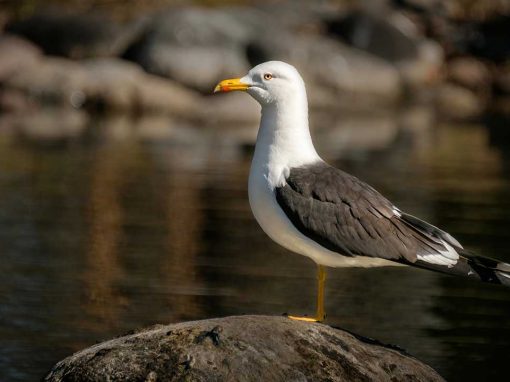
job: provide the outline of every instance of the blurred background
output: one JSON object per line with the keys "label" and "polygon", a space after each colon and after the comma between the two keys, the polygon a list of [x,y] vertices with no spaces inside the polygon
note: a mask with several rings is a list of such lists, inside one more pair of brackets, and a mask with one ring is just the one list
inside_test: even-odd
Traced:
{"label": "blurred background", "polygon": [[[469,248],[484,255],[510,261],[510,3],[505,0],[250,1],[94,0],[3,0],[0,8],[0,381],[31,381],[40,379],[56,361],[84,347],[143,326],[234,314],[313,313],[316,267],[306,258],[288,253],[266,237],[252,217],[247,200],[247,178],[258,125],[259,107],[247,94],[210,95],[215,84],[221,79],[244,75],[253,65],[273,58],[295,64],[305,78],[310,100],[312,133],[318,149],[325,159],[375,186],[401,208],[444,228]],[[414,269],[331,269],[327,285],[327,322],[402,347],[439,371],[449,381],[506,380],[510,350],[510,290]]]}

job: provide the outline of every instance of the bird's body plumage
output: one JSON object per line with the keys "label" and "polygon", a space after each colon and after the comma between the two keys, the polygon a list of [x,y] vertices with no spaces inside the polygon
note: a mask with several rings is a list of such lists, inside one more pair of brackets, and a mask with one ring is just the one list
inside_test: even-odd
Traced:
{"label": "bird's body plumage", "polygon": [[261,121],[249,179],[249,199],[254,216],[264,231],[277,243],[296,253],[310,257],[318,264],[334,267],[353,266],[410,265],[446,273],[465,276],[493,283],[510,284],[510,265],[494,260],[471,255],[465,251],[459,242],[445,231],[401,211],[377,191],[357,178],[331,166],[324,162],[317,153],[312,142],[308,124],[308,106],[304,82],[294,67],[281,62],[269,62],[257,66],[241,79],[227,80],[225,85],[219,84],[217,89],[245,90],[262,105]]}
{"label": "bird's body plumage", "polygon": [[276,187],[274,192],[278,204],[295,227],[308,238],[333,252],[354,258],[353,264],[361,259],[372,258],[386,259],[398,263],[469,277],[483,281],[501,284],[510,284],[510,267],[506,264],[490,259],[474,256],[465,251],[461,244],[449,234],[430,224],[401,211],[373,188],[353,176],[322,162],[290,170],[284,186]]}
{"label": "bird's body plumage", "polygon": [[419,259],[434,255],[437,263],[448,266],[456,263],[459,255],[451,245],[461,246],[453,238],[449,243],[437,234],[430,234],[414,226],[403,219],[402,213],[378,192],[355,177],[324,163],[318,163],[308,166],[292,169],[286,180],[286,185],[274,189],[278,203],[299,230],[328,249],[351,257],[360,256],[374,257],[397,261],[415,262]]}

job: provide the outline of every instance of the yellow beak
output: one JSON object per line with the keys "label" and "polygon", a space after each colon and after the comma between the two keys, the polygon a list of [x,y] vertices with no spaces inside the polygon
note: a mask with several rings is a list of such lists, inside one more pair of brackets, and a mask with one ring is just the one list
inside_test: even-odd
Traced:
{"label": "yellow beak", "polygon": [[241,82],[241,78],[235,78],[233,79],[227,79],[222,81],[217,84],[214,90],[214,93],[220,92],[241,91],[246,91],[249,87],[251,85]]}

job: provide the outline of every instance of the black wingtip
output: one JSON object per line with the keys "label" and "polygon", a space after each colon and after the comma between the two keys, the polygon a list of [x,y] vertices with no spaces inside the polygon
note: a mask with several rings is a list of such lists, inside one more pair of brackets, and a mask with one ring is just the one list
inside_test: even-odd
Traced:
{"label": "black wingtip", "polygon": [[497,260],[472,254],[462,251],[458,262],[453,266],[449,267],[441,265],[432,264],[421,261],[418,261],[412,265],[434,271],[446,274],[470,278],[470,279],[494,284],[499,284],[510,287],[510,264],[498,261]]}

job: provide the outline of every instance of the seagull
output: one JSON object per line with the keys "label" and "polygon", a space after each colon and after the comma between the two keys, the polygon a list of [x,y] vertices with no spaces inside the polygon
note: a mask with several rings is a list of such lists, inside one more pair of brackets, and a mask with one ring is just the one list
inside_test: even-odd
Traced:
{"label": "seagull", "polygon": [[492,283],[510,286],[510,264],[468,253],[457,240],[448,233],[420,219],[402,211],[372,187],[355,177],[326,163],[318,154],[313,144],[309,129],[307,95],[303,79],[293,66],[279,61],[269,61],[253,67],[244,77],[223,80],[215,87],[214,92],[245,91],[261,105],[261,120],[249,176],[249,203],[255,218],[263,230],[272,240],[291,251],[311,258],[317,265],[318,288],[316,314],[312,317],[289,316],[297,320],[320,322],[325,319],[324,303],[325,267],[368,267],[391,265],[407,265]]}

